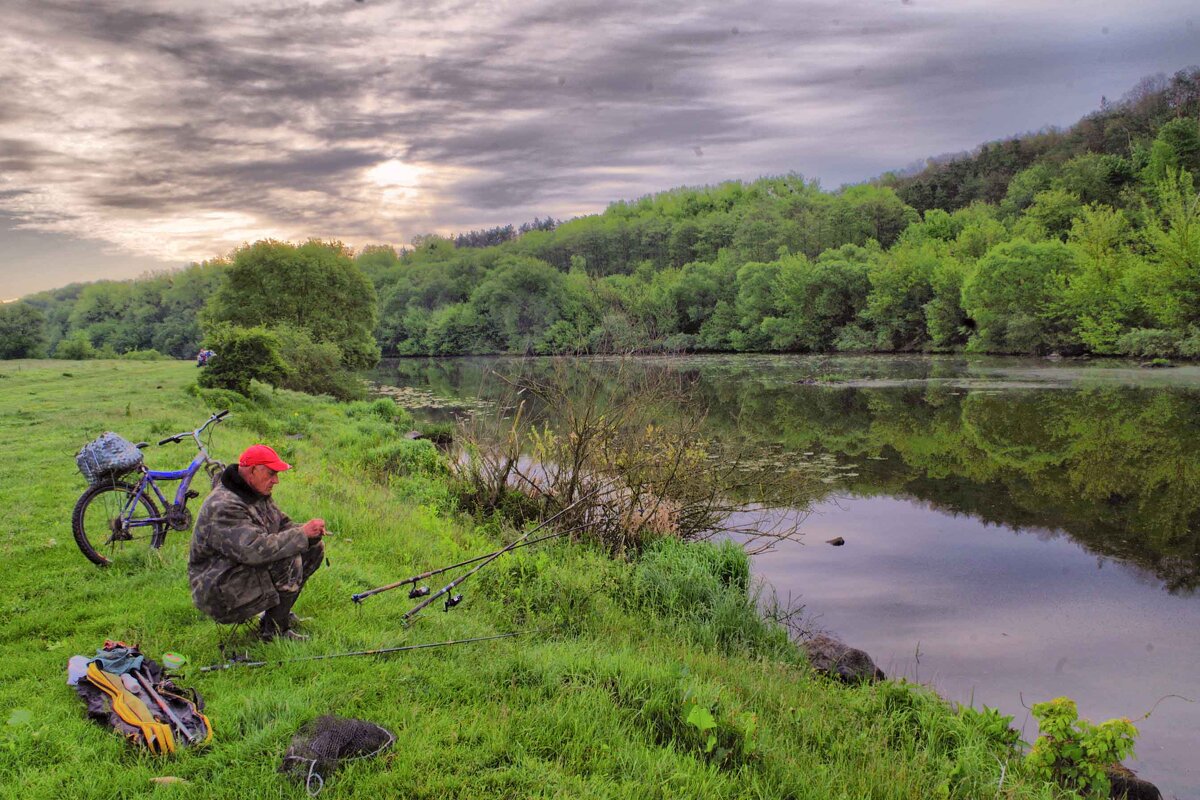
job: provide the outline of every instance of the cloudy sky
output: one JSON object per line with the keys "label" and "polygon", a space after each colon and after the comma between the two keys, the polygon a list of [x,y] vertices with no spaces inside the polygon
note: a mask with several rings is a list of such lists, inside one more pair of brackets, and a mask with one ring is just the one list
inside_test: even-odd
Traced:
{"label": "cloudy sky", "polygon": [[610,202],[676,186],[799,171],[830,189],[1010,134],[1071,122],[1130,89],[1140,78],[1200,64],[1200,7],[1192,0],[1101,2],[1097,0],[733,0],[549,2],[538,0],[203,0],[0,0],[0,300],[78,280],[129,276],[217,256],[256,238],[338,238],[352,245],[407,242],[418,233],[450,233],[552,215],[561,218],[600,211]]}

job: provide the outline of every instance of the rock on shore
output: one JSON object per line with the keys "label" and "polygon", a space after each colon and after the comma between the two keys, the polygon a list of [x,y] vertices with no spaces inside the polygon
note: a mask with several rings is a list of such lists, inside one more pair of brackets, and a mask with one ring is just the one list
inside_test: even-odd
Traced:
{"label": "rock on shore", "polygon": [[816,671],[847,683],[855,683],[886,679],[884,672],[878,668],[867,653],[859,649],[851,647],[831,636],[823,634],[817,634],[801,641],[800,645],[806,652],[810,663]]}

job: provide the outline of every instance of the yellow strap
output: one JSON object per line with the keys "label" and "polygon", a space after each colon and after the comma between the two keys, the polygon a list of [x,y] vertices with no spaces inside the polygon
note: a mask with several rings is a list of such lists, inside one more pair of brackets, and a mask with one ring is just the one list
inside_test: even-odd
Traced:
{"label": "yellow strap", "polygon": [[169,726],[158,721],[145,703],[126,689],[123,682],[119,676],[101,670],[93,661],[88,665],[87,676],[89,681],[110,696],[113,710],[125,722],[138,728],[141,732],[147,746],[151,752],[162,754],[174,753],[176,749],[174,738]]}

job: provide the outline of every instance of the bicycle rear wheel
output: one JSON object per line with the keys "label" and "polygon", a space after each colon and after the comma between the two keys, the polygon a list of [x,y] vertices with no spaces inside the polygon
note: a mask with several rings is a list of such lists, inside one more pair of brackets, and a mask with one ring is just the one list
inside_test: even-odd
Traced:
{"label": "bicycle rear wheel", "polygon": [[96,565],[107,566],[115,559],[129,555],[135,547],[147,542],[151,548],[160,548],[165,539],[166,529],[162,516],[152,498],[144,494],[138,496],[136,487],[121,482],[92,485],[81,496],[75,506],[72,517],[72,525],[75,541],[85,556]]}

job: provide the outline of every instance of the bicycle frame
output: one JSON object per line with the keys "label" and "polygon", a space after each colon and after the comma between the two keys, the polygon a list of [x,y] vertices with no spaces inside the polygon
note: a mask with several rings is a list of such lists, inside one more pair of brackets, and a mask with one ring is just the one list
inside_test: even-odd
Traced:
{"label": "bicycle frame", "polygon": [[[223,412],[219,417],[215,416],[198,429],[188,432],[197,444],[198,452],[186,469],[178,470],[151,470],[143,466],[141,469],[142,475],[133,494],[121,514],[127,529],[157,525],[167,523],[167,515],[133,520],[132,515],[148,486],[157,497],[166,513],[175,508],[183,508],[186,504],[191,483],[194,477],[205,464],[212,463],[200,435],[210,425],[224,416],[227,412]],[[157,480],[180,481],[173,503],[169,503],[156,482]],[[160,445],[172,440],[179,441],[182,434],[161,441]]]}
{"label": "bicycle frame", "polygon": [[185,470],[173,471],[146,470],[142,483],[152,488],[164,506],[169,505],[157,484],[156,480],[181,481],[175,494],[174,505],[182,505],[187,499],[186,494],[195,475],[207,460],[205,454],[198,454]]}

